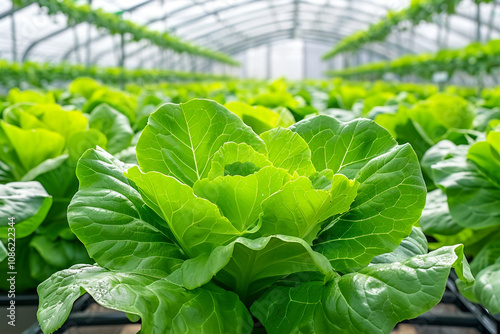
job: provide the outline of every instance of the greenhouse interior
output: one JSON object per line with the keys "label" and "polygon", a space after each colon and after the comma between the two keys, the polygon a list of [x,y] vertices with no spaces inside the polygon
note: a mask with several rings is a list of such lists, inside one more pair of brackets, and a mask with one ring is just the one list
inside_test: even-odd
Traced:
{"label": "greenhouse interior", "polygon": [[250,334],[329,333],[366,334],[500,334],[500,0],[0,0],[0,334],[131,334]]}

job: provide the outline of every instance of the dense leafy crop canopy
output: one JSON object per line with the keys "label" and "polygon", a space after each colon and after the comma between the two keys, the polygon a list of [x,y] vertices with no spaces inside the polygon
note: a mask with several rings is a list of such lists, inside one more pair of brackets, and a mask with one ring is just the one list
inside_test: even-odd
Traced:
{"label": "dense leafy crop canopy", "polygon": [[68,214],[70,226],[97,264],[93,266],[76,266],[55,274],[39,286],[40,302],[38,315],[43,332],[51,333],[65,322],[73,301],[86,290],[101,305],[142,317],[142,333],[221,332],[250,333],[253,327],[251,315],[256,316],[269,333],[310,332],[387,333],[398,322],[424,312],[440,301],[451,266],[466,285],[474,281],[460,246],[449,246],[427,254],[427,243],[420,230],[414,227],[424,206],[426,191],[416,154],[408,144],[398,145],[389,132],[370,120],[360,119],[345,123],[328,116],[308,118],[288,128],[274,128],[258,135],[238,117],[216,102],[205,100],[194,100],[180,105],[164,104],[153,113],[137,144],[137,166],[126,165],[101,149],[87,150],[76,167],[81,188],[70,203]]}

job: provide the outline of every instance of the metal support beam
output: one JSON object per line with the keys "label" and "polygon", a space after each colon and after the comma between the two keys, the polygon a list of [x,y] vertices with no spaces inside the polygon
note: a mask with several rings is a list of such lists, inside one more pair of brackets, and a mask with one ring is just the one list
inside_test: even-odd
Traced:
{"label": "metal support beam", "polygon": [[308,53],[307,46],[307,42],[305,39],[303,42],[302,49],[303,53],[302,72],[302,77],[303,79],[307,79],[308,77],[308,62],[307,51]]}
{"label": "metal support beam", "polygon": [[[90,67],[91,63],[91,47],[92,31],[92,27],[89,23],[87,29],[86,53],[86,66],[89,67]],[[91,6],[92,4],[92,0],[88,0],[88,5]],[[90,14],[88,20],[90,21]]]}
{"label": "metal support beam", "polygon": [[[290,39],[291,34],[289,29],[283,29],[281,30],[260,36],[239,45],[236,45],[236,49],[228,49],[224,51],[232,56],[233,55],[248,50],[248,49],[267,45]],[[304,30],[299,38],[308,41],[323,44],[330,44],[333,42],[331,36],[319,36],[315,33],[311,34],[304,34]],[[370,51],[379,57],[379,59],[388,60],[389,58],[386,53],[380,52]],[[213,61],[208,63],[208,68],[211,73],[214,73]],[[149,55],[144,58],[151,57],[155,55]],[[205,69],[201,69],[202,71]]]}
{"label": "metal support beam", "polygon": [[4,12],[0,13],[0,19],[2,19],[13,14],[20,9],[14,7]]}
{"label": "metal support beam", "polygon": [[[220,50],[230,55],[235,55],[251,48],[257,47],[288,39],[290,39],[291,34],[290,29],[283,29],[276,31],[272,31],[268,33],[254,37],[248,40],[237,42],[239,43],[233,43]],[[302,30],[300,36],[301,39],[323,44],[330,45],[338,40],[338,36],[334,34],[323,32],[325,31],[307,30]],[[379,51],[373,49],[367,50],[376,55],[381,60],[390,60],[390,55],[382,46]],[[153,56],[154,55],[150,55],[145,58]],[[321,25],[321,22],[317,23]]]}
{"label": "metal support beam", "polygon": [[[276,31],[270,31],[270,33],[258,36],[255,36],[250,39],[243,41],[231,41],[225,46],[220,49],[220,50],[229,54],[234,55],[247,49],[254,47],[253,44],[255,40],[260,40],[260,37],[273,36],[274,33],[280,33],[287,32],[289,35],[288,39],[292,38],[291,37],[291,29],[283,29]],[[340,36],[322,31],[312,30],[301,30],[300,38],[305,38],[310,39],[312,38],[318,42],[324,44],[329,45],[333,44]],[[382,59],[389,59],[392,57],[391,55],[384,46],[377,45],[373,45],[367,50],[373,52],[378,55]],[[316,23],[320,24],[323,22],[317,22]],[[237,46],[233,49],[232,46]],[[316,36],[309,36],[314,35]]]}
{"label": "metal support beam", "polygon": [[[244,21],[249,21],[249,17],[255,13],[255,17],[250,20],[255,22],[262,18],[262,8],[254,11],[251,11],[240,17],[245,18],[236,23],[225,28],[220,28],[216,30],[220,31],[229,32],[234,36],[242,32],[236,29],[237,25]],[[330,5],[328,6],[321,5],[305,0],[297,0],[299,4],[307,5],[315,7],[320,11],[329,12],[333,15],[337,15],[340,10],[345,11],[345,8]],[[366,18],[364,21],[358,17],[353,17],[349,15],[344,15],[344,18],[350,22],[354,22],[357,24],[370,24],[374,14],[360,10],[357,10],[357,14]],[[195,38],[205,44],[208,37],[218,40],[220,39],[214,37],[210,28],[214,26],[212,21],[205,26],[196,26],[195,32],[203,32],[203,38],[198,36]],[[244,2],[230,5],[205,13],[212,14],[219,14],[229,10],[259,2],[266,0],[249,0]],[[192,24],[196,24],[206,18],[207,14],[202,14],[179,23],[170,28],[173,30],[183,28]],[[194,6],[187,6],[174,11],[164,16],[149,21],[145,24],[148,25],[163,20],[165,17],[180,13]],[[374,4],[369,1],[360,0],[356,3],[362,3],[371,4],[378,8],[385,9],[389,7]],[[275,10],[280,9],[280,14],[283,14],[283,10],[286,6],[290,6],[290,2],[275,6]],[[190,35],[183,37],[188,40],[195,41]],[[428,41],[428,36],[421,35],[422,40]],[[242,36],[237,36],[236,40],[242,40]],[[323,22],[331,22],[330,18]],[[112,50],[108,49],[102,52],[109,52]],[[270,24],[277,24],[277,21]],[[423,50],[427,49],[422,47]],[[306,12],[302,10],[300,12]]]}
{"label": "metal support beam", "polygon": [[126,55],[125,50],[125,38],[124,34],[120,34],[120,60],[119,67],[124,68],[125,66]]}
{"label": "metal support beam", "polygon": [[449,44],[450,30],[450,17],[447,15],[445,19],[445,23],[446,31],[445,37],[443,45],[444,48],[447,48]]}
{"label": "metal support beam", "polygon": [[15,15],[16,8],[15,7],[14,1],[12,0],[12,8],[10,13],[11,21],[11,31],[12,47],[12,51],[13,61],[15,62],[18,60],[17,47],[16,28]]}
{"label": "metal support beam", "polygon": [[438,50],[441,49],[442,45],[443,35],[443,30],[442,17],[439,17],[438,22],[438,32],[436,40],[437,48]]}
{"label": "metal support beam", "polygon": [[491,38],[492,30],[493,25],[494,27],[494,22],[496,14],[497,3],[495,0],[492,4],[492,8],[490,12],[490,15],[488,25],[488,30],[486,39],[488,42]]}
{"label": "metal support beam", "polygon": [[[232,44],[221,50],[228,54],[233,55],[248,49],[260,46],[265,45],[267,40],[272,40],[276,41],[276,39],[281,40],[289,39],[291,35],[290,29],[284,29],[272,32],[252,38],[253,39],[245,41],[241,41],[238,43]],[[315,31],[303,30],[301,33],[300,38],[321,43],[331,43],[333,39],[329,34],[325,33],[322,35]],[[390,59],[386,52],[385,53],[381,51],[376,53],[383,59]]]}
{"label": "metal support beam", "polygon": [[[286,23],[290,22],[290,19],[287,19],[276,22],[271,22],[263,24],[257,20],[252,16],[248,21],[248,23],[252,23],[252,25],[247,26],[247,29],[252,30],[258,28],[266,27],[270,27],[277,23]],[[235,39],[233,40],[231,32],[232,29],[228,30],[217,30],[221,33],[217,35],[217,39],[222,40],[227,43],[220,48],[222,48],[235,42],[242,41],[239,39]],[[399,43],[387,42],[387,44],[392,46],[397,49],[401,48],[401,51],[408,53],[413,53],[414,50],[406,48]],[[337,32],[321,31],[322,34],[329,34],[336,37],[334,41],[344,37]],[[301,20],[305,23],[321,24],[326,22],[316,20],[314,21],[310,21],[306,19]],[[206,34],[195,38],[190,39],[196,42],[201,41],[207,36]],[[423,50],[428,49],[423,45],[416,43],[418,47]]]}
{"label": "metal support beam", "polygon": [[271,79],[272,73],[272,48],[271,44],[267,44],[266,55],[266,77],[268,80]]}
{"label": "metal support beam", "polygon": [[297,34],[297,30],[299,26],[300,22],[299,21],[299,12],[300,0],[294,0],[293,5],[293,22],[292,39],[296,39]]}
{"label": "metal support beam", "polygon": [[481,5],[482,4],[478,3],[476,5],[476,41],[481,42]]}
{"label": "metal support beam", "polygon": [[72,29],[73,33],[74,43],[77,47],[78,46],[76,50],[75,51],[76,58],[78,63],[81,63],[82,61],[80,53],[80,44],[79,39],[78,32],[75,26],[74,25]]}

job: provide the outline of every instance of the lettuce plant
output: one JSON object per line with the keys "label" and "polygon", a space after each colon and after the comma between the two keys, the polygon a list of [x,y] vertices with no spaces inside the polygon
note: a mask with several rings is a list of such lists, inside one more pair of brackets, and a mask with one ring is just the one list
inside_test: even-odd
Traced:
{"label": "lettuce plant", "polygon": [[428,151],[424,157],[425,166],[430,165],[434,176],[434,182],[440,187],[430,193],[420,224],[426,233],[432,235],[442,244],[449,244],[459,241],[465,243],[467,253],[474,256],[471,266],[472,272],[477,279],[476,283],[471,287],[460,286],[462,293],[473,301],[480,303],[493,313],[500,313],[500,245],[498,241],[500,232],[500,131],[491,131],[486,135],[486,140],[477,142],[470,146],[456,146],[450,142],[443,141]]}
{"label": "lettuce plant", "polygon": [[[117,111],[106,105],[101,105],[94,109],[87,118],[80,111],[68,110],[54,103],[35,103],[39,100],[53,99],[52,94],[41,95],[35,92],[12,90],[8,97],[12,104],[4,110],[0,124],[0,243],[6,242],[8,238],[9,217],[16,217],[16,242],[17,246],[16,263],[20,279],[16,283],[17,291],[21,292],[35,287],[55,272],[77,263],[92,263],[84,247],[76,238],[68,226],[66,214],[69,202],[78,189],[78,182],[75,172],[78,159],[90,147],[102,146],[107,148],[110,153],[117,153],[129,147],[134,134],[127,118]],[[0,289],[8,290],[8,261],[0,261]]]}
{"label": "lettuce plant", "polygon": [[[390,131],[397,140],[401,143],[410,143],[418,156],[421,160],[428,149],[445,139],[459,145],[465,145],[470,144],[479,137],[481,137],[481,133],[471,129],[475,115],[475,111],[470,103],[462,97],[442,93],[438,93],[431,96],[425,100],[419,102],[410,107],[402,105],[395,113],[384,113],[375,115],[375,121]],[[429,180],[432,179],[432,174],[428,174],[424,168],[424,175],[430,188],[434,186]]]}
{"label": "lettuce plant", "polygon": [[292,113],[286,108],[282,107],[275,110],[262,106],[251,106],[243,102],[235,101],[224,104],[225,107],[240,117],[244,123],[250,126],[255,133],[259,134],[276,127],[287,127],[295,123],[295,119]]}
{"label": "lettuce plant", "polygon": [[164,104],[153,113],[137,144],[137,166],[126,165],[101,149],[90,149],[80,159],[77,169],[80,186],[68,209],[69,224],[95,261],[96,265],[77,265],[53,275],[39,286],[40,303],[38,318],[43,331],[50,334],[63,324],[71,310],[72,303],[86,291],[102,306],[128,313],[131,319],[142,318],[142,333],[248,333],[262,325],[268,333],[311,332],[387,333],[401,320],[415,317],[437,304],[442,296],[451,266],[467,285],[474,282],[460,245],[445,247],[427,254],[427,243],[421,231],[413,226],[419,218],[425,202],[426,191],[417,158],[410,145],[398,145],[389,132],[370,120],[360,119],[345,123],[328,116],[319,116],[301,121],[288,128],[275,128],[258,135],[235,115],[219,104],[206,100],[193,100],[184,104]]}

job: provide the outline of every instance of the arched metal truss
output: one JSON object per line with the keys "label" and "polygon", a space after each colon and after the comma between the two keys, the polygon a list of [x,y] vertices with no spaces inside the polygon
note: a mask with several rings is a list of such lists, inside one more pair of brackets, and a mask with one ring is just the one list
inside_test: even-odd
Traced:
{"label": "arched metal truss", "polygon": [[[366,27],[386,15],[387,11],[402,8],[408,5],[410,0],[391,2],[383,0],[111,0],[92,0],[92,7],[124,12],[127,19],[149,26],[152,30],[166,30],[186,40],[233,55],[238,55],[252,48],[288,39],[299,39],[331,47],[342,38]],[[369,44],[363,48],[363,53],[375,59],[388,59],[409,53],[435,52],[444,45],[459,47],[465,45],[478,38],[500,38],[500,15],[493,15],[499,3],[482,4],[479,14],[472,0],[462,0],[456,15],[449,19],[434,23],[426,23],[406,31],[394,33],[385,42]],[[83,48],[92,49],[92,57],[88,51],[87,62],[99,64],[115,52],[118,44],[103,31],[99,32],[85,24],[69,26],[60,21],[24,39],[18,37],[21,59],[42,61],[59,56],[61,60],[72,60],[75,54]],[[165,52],[143,42],[126,44],[123,50],[126,58],[149,59],[153,60],[165,58]],[[35,5],[13,11],[11,6],[0,6],[0,24],[14,15],[18,17]],[[38,52],[52,46],[57,47],[55,52]],[[173,67],[182,61],[170,61]]]}

